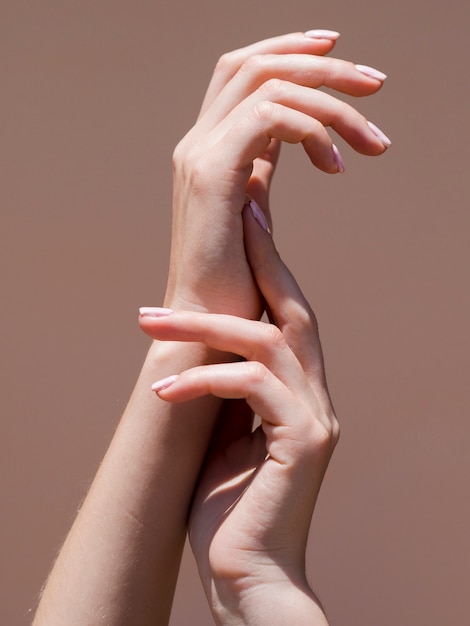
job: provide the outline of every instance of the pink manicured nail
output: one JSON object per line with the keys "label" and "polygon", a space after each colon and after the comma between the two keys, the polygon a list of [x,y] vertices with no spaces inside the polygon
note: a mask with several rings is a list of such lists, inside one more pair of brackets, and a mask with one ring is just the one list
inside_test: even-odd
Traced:
{"label": "pink manicured nail", "polygon": [[367,76],[371,78],[376,79],[382,82],[387,78],[387,75],[380,71],[374,68],[365,65],[361,65],[357,64],[355,66],[358,71]]}
{"label": "pink manicured nail", "polygon": [[170,315],[174,312],[172,309],[160,307],[141,307],[139,310],[139,314],[144,317],[152,317],[156,318]]}
{"label": "pink manicured nail", "polygon": [[336,31],[329,30],[323,29],[314,29],[305,32],[304,35],[307,37],[315,39],[326,39],[334,41],[340,37],[340,33]]}
{"label": "pink manicured nail", "polygon": [[374,124],[372,122],[368,121],[367,123],[371,131],[381,140],[385,147],[390,147],[392,143],[390,139]]}
{"label": "pink manicured nail", "polygon": [[269,231],[269,227],[266,219],[264,214],[260,208],[252,198],[248,203],[252,211],[253,215],[256,220],[265,231]]}
{"label": "pink manicured nail", "polygon": [[177,380],[179,376],[177,375],[174,375],[170,376],[160,380],[153,383],[151,387],[152,391],[158,392],[169,387],[171,385]]}
{"label": "pink manicured nail", "polygon": [[338,173],[343,173],[345,172],[345,168],[343,160],[339,151],[336,145],[332,144],[332,150],[334,159],[336,163],[338,169]]}

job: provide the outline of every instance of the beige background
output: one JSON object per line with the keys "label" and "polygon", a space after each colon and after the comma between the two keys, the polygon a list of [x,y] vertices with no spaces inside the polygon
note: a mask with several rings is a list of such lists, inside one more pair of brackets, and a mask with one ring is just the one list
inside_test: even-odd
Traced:
{"label": "beige background", "polygon": [[[2,0],[0,6],[1,361],[1,474],[2,478],[0,624],[28,625],[37,594],[123,410],[148,344],[135,322],[138,305],[161,304],[168,254],[172,148],[193,122],[213,65],[221,52],[273,34],[322,26],[343,32],[334,55],[377,67],[390,75],[382,92],[356,105],[394,140],[388,154],[375,160],[359,156],[338,140],[348,171],[342,178],[314,171],[299,146],[285,149],[273,194],[276,237],[280,250],[293,268],[319,316],[332,391],[342,426],[342,439],[328,475],[315,517],[309,554],[310,575],[336,626],[469,625],[468,596],[470,504],[469,499],[469,216],[466,189],[468,181],[468,3],[461,0],[397,0],[393,2],[337,0],[325,2],[264,0],[159,2],[147,0],[42,1]],[[204,625],[210,622],[190,554],[186,554],[172,624]]]}

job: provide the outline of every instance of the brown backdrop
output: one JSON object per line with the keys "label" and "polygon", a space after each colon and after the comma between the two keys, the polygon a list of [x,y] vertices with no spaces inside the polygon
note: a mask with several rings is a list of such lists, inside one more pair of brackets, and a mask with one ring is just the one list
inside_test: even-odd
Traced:
{"label": "brown backdrop", "polygon": [[[469,356],[469,212],[465,191],[468,173],[468,4],[460,0],[410,0],[380,1],[240,0],[234,4],[213,0],[158,2],[148,0],[0,1],[1,135],[1,230],[2,488],[1,624],[22,626],[31,620],[30,609],[123,410],[148,344],[136,325],[137,306],[161,303],[168,254],[172,148],[194,120],[212,66],[221,52],[276,33],[322,27],[343,32],[334,54],[382,69],[390,75],[382,92],[357,104],[395,143],[382,159],[360,157],[338,140],[348,171],[343,177],[314,172],[299,146],[285,148],[273,195],[276,240],[319,315],[333,396],[342,424],[342,439],[329,472],[314,521],[309,557],[310,575],[335,625],[357,626],[468,624],[469,518],[468,390]],[[190,553],[186,553],[171,624],[210,624]]]}

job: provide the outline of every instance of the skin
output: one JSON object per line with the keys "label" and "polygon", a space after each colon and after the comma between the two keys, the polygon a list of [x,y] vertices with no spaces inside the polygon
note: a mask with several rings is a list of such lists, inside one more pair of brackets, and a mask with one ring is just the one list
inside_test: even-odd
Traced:
{"label": "skin", "polygon": [[[245,207],[244,218],[247,255],[257,284],[271,313],[272,325],[226,315],[189,312],[159,313],[146,322],[147,333],[159,340],[196,341],[225,352],[233,352],[247,360],[188,369],[158,391],[159,396],[170,402],[182,402],[209,394],[228,399],[214,435],[193,502],[189,526],[191,543],[210,605],[217,624],[285,624],[297,619],[310,624],[326,624],[326,618],[306,579],[304,558],[311,517],[326,468],[339,436],[339,426],[328,394],[315,316],[294,279],[275,251],[272,240]],[[252,432],[253,412],[260,416],[261,426]]]}
{"label": "skin", "polygon": [[[329,173],[339,171],[324,125],[331,125],[356,151],[375,156],[386,147],[354,108],[314,88],[324,85],[351,95],[364,96],[376,92],[383,82],[366,76],[348,62],[323,57],[335,44],[330,39],[314,39],[296,33],[264,41],[223,56],[216,67],[197,123],[175,149],[172,248],[165,306],[181,312],[162,321],[147,315],[139,320],[142,328],[154,338],[132,396],[98,472],[46,583],[33,625],[167,624],[193,497],[196,492],[190,520],[192,544],[211,607],[218,623],[265,623],[252,607],[263,606],[276,587],[260,583],[263,579],[283,588],[287,606],[301,607],[303,598],[321,624],[325,621],[302,572],[306,535],[315,499],[335,441],[314,320],[302,296],[273,251],[271,237],[242,212],[248,197],[255,199],[270,222],[268,195],[282,140],[302,144],[313,165]],[[204,336],[158,336],[157,326],[197,312],[204,318],[209,313],[246,319],[221,318],[218,337],[209,341]],[[231,496],[205,498],[249,461],[260,470],[229,517],[224,513]],[[264,498],[260,483],[265,474],[279,499],[232,544],[230,528],[252,515],[246,494]],[[281,424],[274,407],[268,408],[270,391],[276,389],[285,402],[291,374],[302,395],[302,406],[292,405],[293,412],[302,416],[302,424]],[[221,451],[241,436],[248,439],[238,461],[215,478],[215,466],[219,472]],[[206,365],[239,371],[239,389],[219,387]],[[298,544],[288,546],[278,563],[274,554],[284,525],[301,527]],[[289,481],[303,482],[306,474],[315,475],[302,508],[289,500]],[[149,387],[156,380],[184,371],[184,375],[156,397]],[[244,400],[263,416],[263,433],[249,436],[252,415]],[[270,304],[276,328],[256,322],[263,310],[263,297]],[[248,252],[248,240],[264,235],[265,257]],[[266,522],[274,528],[265,563],[258,560],[268,539],[260,530]],[[268,279],[272,264],[283,279],[278,291]],[[248,323],[256,324],[249,347],[241,345]],[[275,434],[285,428],[292,429],[293,448]],[[224,571],[227,554],[235,556],[236,573]],[[308,450],[293,444],[300,433],[308,433]],[[269,386],[264,392],[259,377],[260,370],[268,372]],[[210,443],[212,447],[200,481],[196,482]],[[261,459],[264,444],[273,456],[270,462]],[[267,337],[274,332],[279,340],[271,350]],[[286,461],[293,469],[291,477],[281,473]],[[248,363],[231,363],[240,352]],[[230,418],[219,422],[215,438],[211,438],[220,415]],[[300,328],[292,328],[291,315],[299,319]],[[307,407],[310,400],[316,408],[313,418]],[[247,545],[254,557],[243,560]],[[223,404],[216,396],[236,398]],[[254,365],[245,348],[257,355]],[[201,532],[209,516],[214,522]],[[199,318],[188,318],[189,328]]]}
{"label": "skin", "polygon": [[166,305],[176,308],[223,312],[254,319],[260,315],[260,299],[245,256],[241,213],[247,196],[254,198],[269,219],[269,187],[279,155],[279,141],[302,144],[313,164],[326,172],[336,173],[338,168],[333,156],[331,140],[324,126],[329,124],[356,150],[364,154],[377,155],[385,151],[384,143],[368,128],[366,119],[351,106],[311,87],[327,86],[354,96],[370,95],[379,90],[383,82],[365,76],[350,62],[320,56],[332,50],[335,41],[310,39],[300,32],[264,41],[223,56],[217,65],[197,123],[176,147],[174,154],[174,213],[171,260]]}

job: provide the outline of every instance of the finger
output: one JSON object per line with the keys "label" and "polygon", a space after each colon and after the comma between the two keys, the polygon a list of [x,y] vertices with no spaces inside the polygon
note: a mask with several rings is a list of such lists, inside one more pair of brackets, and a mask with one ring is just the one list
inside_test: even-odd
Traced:
{"label": "finger", "polygon": [[357,66],[347,61],[326,57],[296,54],[282,55],[266,54],[253,56],[246,60],[235,76],[220,93],[204,117],[199,120],[198,125],[200,132],[206,132],[225,117],[232,109],[265,83],[273,79],[289,82],[311,88],[327,87],[352,96],[360,96],[371,95],[381,88],[384,79],[375,78],[361,70],[365,66]]}
{"label": "finger", "polygon": [[278,327],[264,322],[254,321],[228,315],[200,313],[189,311],[177,311],[160,315],[159,309],[142,309],[139,321],[141,328],[154,339],[169,341],[199,342],[218,351],[236,354],[249,361],[259,361],[288,386],[299,389],[304,385],[304,373],[296,357],[290,349]]}
{"label": "finger", "polygon": [[269,192],[279,157],[281,147],[281,143],[277,140],[273,139],[264,153],[254,160],[252,173],[246,188],[246,192],[250,198],[254,198],[260,206],[265,207],[265,213],[272,232],[272,223],[269,208]]}
{"label": "finger", "polygon": [[331,424],[313,398],[308,411],[295,393],[285,385],[261,363],[245,362],[211,365],[192,368],[173,378],[170,383],[167,379],[153,383],[152,388],[161,399],[171,402],[184,402],[210,394],[224,399],[235,398],[245,398],[250,407],[261,417],[263,430],[266,436],[266,449],[269,455],[281,463],[291,463],[301,450],[310,449],[312,441],[316,439],[323,441],[330,436]]}
{"label": "finger", "polygon": [[236,73],[246,60],[255,55],[264,54],[290,54],[294,53],[305,54],[324,55],[332,49],[340,33],[333,31],[319,30],[315,31],[308,31],[307,34],[301,32],[288,34],[264,40],[225,54],[219,59],[205,97],[201,110],[202,116],[228,82]]}
{"label": "finger", "polygon": [[[323,398],[324,406],[331,405],[327,389],[323,358],[316,317],[295,279],[278,254],[270,234],[260,227],[260,220],[256,218],[250,206],[246,206],[243,211],[244,238],[246,254],[258,286],[264,298],[272,320],[280,329],[285,339],[309,378],[311,384]],[[258,206],[253,208],[260,210]],[[332,411],[331,407],[326,410]]]}
{"label": "finger", "polygon": [[[317,405],[321,411],[320,420],[331,426],[335,421],[334,413],[326,390],[322,362],[314,373],[314,365],[307,362],[307,357],[318,356],[317,352],[307,351],[304,347],[302,354],[309,368],[312,381],[304,370],[296,355],[291,350],[277,326],[227,315],[200,313],[185,311],[170,312],[166,309],[142,308],[139,320],[141,328],[154,339],[169,341],[201,342],[207,346],[222,352],[237,354],[254,363],[263,371],[268,371],[293,392],[299,402],[306,406]],[[290,333],[299,346],[312,344],[312,328],[305,323],[301,326],[296,320],[291,327]],[[217,394],[204,386],[200,394],[211,393],[223,398],[235,398],[248,397],[244,395],[224,395],[220,389]],[[171,377],[164,382],[172,385],[175,378]],[[191,395],[183,395],[178,401],[189,399]],[[229,367],[220,372],[232,371]],[[259,410],[250,403],[254,411]]]}
{"label": "finger", "polygon": [[[383,153],[389,145],[378,135],[376,127],[372,128],[366,118],[350,105],[327,93],[280,80],[271,80],[250,96],[232,111],[211,133],[210,142],[218,143],[229,135],[225,145],[231,145],[230,156],[235,159],[238,153],[233,147],[246,145],[250,138],[254,142],[255,150],[251,149],[235,166],[246,167],[248,158],[250,163],[257,157],[264,152],[269,144],[266,139],[276,138],[293,143],[302,141],[312,134],[314,128],[318,128],[318,133],[322,132],[320,127],[330,126],[359,153],[369,155],[378,155]],[[314,158],[316,141],[322,137],[319,133],[311,143],[304,144],[309,157],[318,166]],[[312,121],[304,120],[293,112],[308,116]],[[326,171],[338,171],[330,169],[325,162],[322,168]],[[292,125],[292,136],[288,137],[289,125]],[[261,136],[264,140],[260,145],[256,140]],[[298,135],[297,129],[301,127],[305,129]],[[328,133],[324,133],[325,141]]]}
{"label": "finger", "polygon": [[[332,141],[323,124],[316,119],[304,113],[277,103],[267,101],[256,104],[248,114],[236,122],[227,132],[213,147],[213,153],[214,169],[223,164],[225,169],[237,171],[246,171],[257,157],[265,152],[273,139],[293,144],[302,143],[305,150],[312,163],[318,168],[328,173],[338,173],[339,169],[338,161],[333,149]],[[370,139],[368,151],[374,153],[383,152],[384,149],[378,138]],[[357,137],[356,146],[363,137]]]}
{"label": "finger", "polygon": [[[328,388],[316,317],[295,279],[278,254],[271,236],[265,229],[260,227],[260,221],[248,204],[243,211],[244,238],[246,254],[258,286],[264,298],[271,321],[279,327],[283,336],[302,367],[325,417],[330,423],[333,435],[337,440],[339,436],[339,426]],[[259,207],[255,207],[256,211],[260,211]]]}

